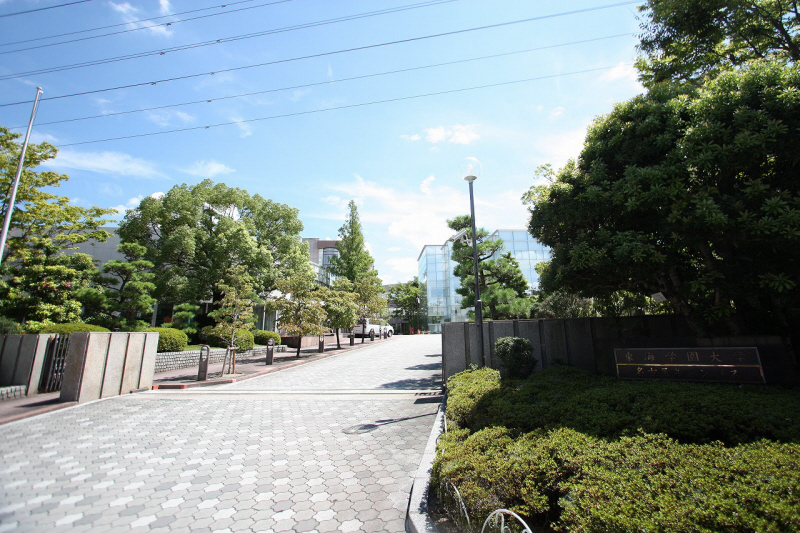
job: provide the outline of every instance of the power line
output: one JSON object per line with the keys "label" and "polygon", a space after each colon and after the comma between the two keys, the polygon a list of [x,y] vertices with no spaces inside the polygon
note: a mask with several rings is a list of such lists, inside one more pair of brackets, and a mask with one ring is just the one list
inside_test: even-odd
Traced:
{"label": "power line", "polygon": [[[186,22],[244,11],[275,5],[292,1],[293,0],[278,0],[276,1],[258,5],[239,8],[218,13],[197,16],[180,20],[123,30],[97,35],[79,38],[63,41],[0,52],[0,56],[19,52],[44,48],[105,37],[160,27],[167,27],[175,25],[179,23]],[[124,24],[134,24],[134,22]]]}
{"label": "power line", "polygon": [[79,0],[75,1],[51,6],[22,11],[4,14],[0,14],[0,18],[2,18],[20,15],[43,11],[57,8],[64,7],[88,2],[93,0]]}
{"label": "power line", "polygon": [[64,144],[60,144],[61,147],[67,147],[147,137],[227,126],[270,120],[322,113],[325,112],[357,108],[429,97],[438,96],[511,85],[541,80],[608,70],[619,67],[617,65],[606,67],[600,67],[565,73],[556,74],[469,87],[394,98],[313,110],[241,120],[169,130],[86,141]]}
{"label": "power line", "polygon": [[[627,33],[543,46],[514,51],[431,64],[394,70],[368,74],[333,80],[328,80],[299,85],[270,89],[259,91],[218,97],[124,111],[45,122],[36,122],[40,126],[50,125],[117,116],[201,104],[205,104],[223,100],[233,99],[291,90],[303,89],[318,86],[364,79],[415,71],[495,58],[504,57],[537,51],[606,40],[634,35]],[[9,129],[17,129],[24,126],[16,126]]]}
{"label": "power line", "polygon": [[399,12],[453,2],[460,0],[428,0],[422,3],[354,15],[288,27],[247,34],[242,34],[225,38],[155,50],[67,65],[11,74],[0,76],[0,81],[34,75],[38,75],[64,71],[112,63],[182,51],[269,35],[341,22],[360,19],[374,16]]}
{"label": "power line", "polygon": [[[615,4],[560,13],[477,27],[454,31],[375,44],[291,58],[207,72],[186,75],[101,89],[50,97],[45,100],[53,100],[145,86],[182,80],[267,66],[352,52],[420,41],[435,38],[501,27],[534,21],[620,6],[637,2],[635,1],[628,1]],[[28,101],[1,103],[0,107],[28,104]]]}
{"label": "power line", "polygon": [[234,2],[196,9],[181,12],[173,13],[151,18],[135,20],[127,22],[81,30],[28,39],[5,43],[0,43],[0,47],[21,44],[43,40],[85,33],[140,23],[153,21],[171,17],[194,13],[213,9],[229,7],[229,6],[252,2],[257,0],[240,0]]}

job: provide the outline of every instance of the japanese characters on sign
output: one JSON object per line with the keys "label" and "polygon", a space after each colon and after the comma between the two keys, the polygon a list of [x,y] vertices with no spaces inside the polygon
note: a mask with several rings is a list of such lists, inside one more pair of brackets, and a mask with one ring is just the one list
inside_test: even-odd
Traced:
{"label": "japanese characters on sign", "polygon": [[706,381],[740,383],[764,383],[764,376],[759,354],[756,347],[725,348],[631,348],[615,349],[617,375],[621,378],[646,380],[651,379],[682,381]]}

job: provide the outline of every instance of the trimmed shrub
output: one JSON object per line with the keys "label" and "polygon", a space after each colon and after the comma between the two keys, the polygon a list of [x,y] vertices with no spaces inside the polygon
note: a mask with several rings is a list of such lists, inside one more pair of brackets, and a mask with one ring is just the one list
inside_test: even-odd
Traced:
{"label": "trimmed shrub", "polygon": [[[212,334],[213,326],[206,326],[200,330],[199,336],[201,343],[207,344],[213,347],[227,348],[228,344],[227,340]],[[253,348],[255,344],[253,333],[248,330],[243,329],[239,329],[236,334],[237,338],[235,345],[239,351],[249,350]]]}
{"label": "trimmed shrub", "polygon": [[478,369],[469,369],[454,375],[447,382],[447,389],[448,395],[446,409],[446,417],[461,427],[470,427],[474,425],[473,418],[477,403],[490,392],[500,389],[500,373],[496,370],[485,367]]}
{"label": "trimmed shrub", "polygon": [[0,316],[0,334],[18,334],[22,333],[22,328],[18,323],[13,320],[3,316]]}
{"label": "trimmed shrub", "polygon": [[51,324],[45,324],[37,333],[41,333],[69,334],[79,332],[108,332],[111,331],[107,328],[100,326],[82,323],[75,323],[55,324],[49,323]]}
{"label": "trimmed shrub", "polygon": [[266,345],[269,339],[272,338],[276,346],[281,344],[281,338],[280,334],[272,331],[262,330],[253,330],[254,340],[255,344]]}
{"label": "trimmed shrub", "polygon": [[159,333],[158,348],[157,347],[158,352],[166,352],[181,351],[185,350],[188,344],[188,337],[184,332],[173,328],[158,327],[154,328],[149,328],[145,331]]}
{"label": "trimmed shrub", "polygon": [[514,379],[523,379],[532,374],[539,361],[533,357],[533,348],[529,340],[518,337],[501,337],[496,340],[494,346],[494,353],[498,356],[507,372],[507,377]]}

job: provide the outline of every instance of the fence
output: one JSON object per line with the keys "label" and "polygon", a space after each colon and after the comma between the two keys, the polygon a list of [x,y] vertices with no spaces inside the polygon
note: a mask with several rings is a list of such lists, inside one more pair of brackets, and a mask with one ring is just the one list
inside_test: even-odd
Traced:
{"label": "fence", "polygon": [[[534,356],[539,362],[538,371],[557,363],[562,363],[581,368],[597,374],[616,375],[614,348],[724,347],[754,346],[758,347],[767,383],[794,384],[798,382],[794,355],[787,349],[780,337],[772,336],[726,337],[699,338],[694,335],[683,317],[662,315],[640,317],[491,321],[484,323],[484,351],[487,366],[500,369],[500,363],[494,355],[493,344],[499,337],[514,336],[527,338],[534,347]],[[443,376],[444,380],[474,364],[482,367],[475,323],[444,323],[442,336]]]}

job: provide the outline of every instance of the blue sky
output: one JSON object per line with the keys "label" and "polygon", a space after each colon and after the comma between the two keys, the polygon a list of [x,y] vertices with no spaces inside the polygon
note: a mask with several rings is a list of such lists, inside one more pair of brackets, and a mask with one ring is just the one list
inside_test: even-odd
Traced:
{"label": "blue sky", "polygon": [[[59,191],[81,206],[134,208],[143,197],[209,178],[298,208],[306,237],[335,238],[350,200],[356,200],[368,245],[384,282],[409,281],[417,272],[416,260],[423,244],[441,244],[450,234],[445,220],[469,212],[468,185],[458,173],[464,157],[478,157],[484,169],[475,184],[477,224],[490,230],[526,227],[527,213],[519,198],[534,182],[535,167],[548,163],[556,167],[578,155],[588,124],[620,102],[642,92],[633,66],[639,29],[636,4],[597,0],[559,2],[498,0],[234,0],[222,9],[223,0],[89,0],[73,5],[12,16],[1,15],[69,3],[65,0],[0,0],[0,104],[27,103],[0,107],[0,125],[26,126],[37,84],[45,90],[32,136],[35,143],[46,139],[61,149],[47,167],[71,176]],[[38,71],[99,61],[104,64],[46,72]]]}

